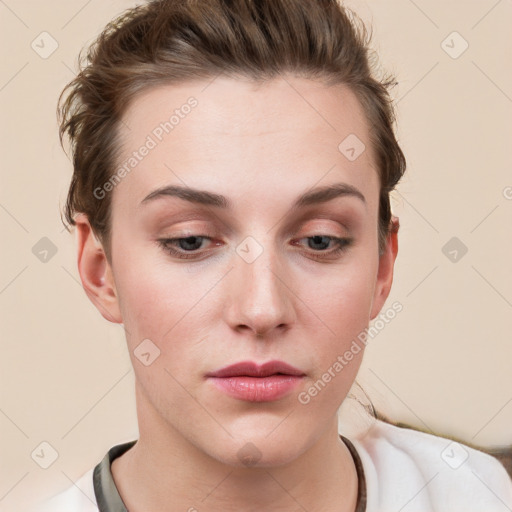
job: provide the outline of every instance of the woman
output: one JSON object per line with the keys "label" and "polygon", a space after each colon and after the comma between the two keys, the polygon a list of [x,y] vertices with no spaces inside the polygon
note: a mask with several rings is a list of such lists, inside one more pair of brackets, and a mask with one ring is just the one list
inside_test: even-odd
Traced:
{"label": "woman", "polygon": [[405,159],[393,132],[394,111],[387,91],[394,79],[376,80],[370,71],[365,30],[335,0],[219,0],[155,1],[128,11],[107,26],[89,53],[87,66],[67,87],[60,106],[62,139],[67,134],[72,142],[74,170],[65,217],[77,229],[79,274],[88,297],[108,321],[123,324],[135,374],[139,439],[115,446],[73,486],[47,503],[48,510],[149,512],[258,510],[273,511],[497,511],[512,507],[512,485],[501,463],[482,452],[432,435],[403,429],[379,421],[363,436],[351,439],[339,435],[337,412],[355,380],[365,350],[361,334],[383,308],[390,291],[397,249],[398,219],[391,214],[389,195],[405,171]]}

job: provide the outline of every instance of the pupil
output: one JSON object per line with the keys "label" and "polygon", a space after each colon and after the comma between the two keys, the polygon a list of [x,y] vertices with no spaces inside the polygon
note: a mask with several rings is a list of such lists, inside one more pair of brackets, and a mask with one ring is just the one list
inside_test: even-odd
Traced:
{"label": "pupil", "polygon": [[[187,250],[194,250],[199,248],[201,244],[201,237],[193,236],[192,236],[180,240],[180,245],[182,249]],[[187,244],[190,244],[194,247],[187,246]],[[196,241],[195,245],[194,241]],[[196,242],[199,241],[199,243]]]}
{"label": "pupil", "polygon": [[[316,235],[312,237],[313,241],[314,244],[321,243],[321,240],[324,239],[324,247],[321,247],[325,249],[329,242],[328,241],[329,237],[325,236]],[[325,241],[326,239],[327,241],[327,242]]]}

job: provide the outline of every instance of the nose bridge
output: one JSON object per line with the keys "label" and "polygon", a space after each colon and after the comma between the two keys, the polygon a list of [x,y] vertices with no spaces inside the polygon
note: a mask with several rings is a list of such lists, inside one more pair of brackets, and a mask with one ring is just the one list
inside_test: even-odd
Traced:
{"label": "nose bridge", "polygon": [[240,243],[236,250],[235,268],[232,277],[234,281],[234,292],[231,298],[232,317],[230,321],[238,326],[244,325],[259,334],[263,334],[275,328],[291,322],[291,310],[290,291],[286,285],[286,275],[283,275],[283,267],[280,263],[280,255],[274,245],[271,234],[257,237],[249,236]]}

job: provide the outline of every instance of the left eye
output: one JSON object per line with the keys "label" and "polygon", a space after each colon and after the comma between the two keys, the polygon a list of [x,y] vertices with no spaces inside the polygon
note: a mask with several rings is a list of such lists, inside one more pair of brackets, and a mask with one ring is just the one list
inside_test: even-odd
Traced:
{"label": "left eye", "polygon": [[[308,247],[311,249],[315,249],[311,254],[314,259],[320,259],[324,258],[335,257],[339,255],[349,247],[353,242],[353,238],[343,238],[324,235],[313,235],[315,236],[305,237],[298,240],[308,240]],[[335,247],[330,250],[325,250],[333,240]]]}
{"label": "left eye", "polygon": [[[321,235],[317,235],[313,236],[304,238],[309,241],[308,244],[309,248],[314,249],[325,249],[329,247],[330,241],[335,240],[333,237]],[[317,247],[320,246],[322,247]]]}

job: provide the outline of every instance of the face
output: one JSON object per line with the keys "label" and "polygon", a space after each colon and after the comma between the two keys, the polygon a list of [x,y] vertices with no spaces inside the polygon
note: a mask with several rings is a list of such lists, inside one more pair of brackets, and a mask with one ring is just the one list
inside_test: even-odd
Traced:
{"label": "face", "polygon": [[[288,462],[312,445],[336,420],[336,413],[356,377],[364,350],[340,360],[360,333],[379,312],[391,286],[392,264],[389,250],[379,259],[377,238],[379,181],[364,114],[354,94],[345,87],[330,88],[309,80],[289,77],[272,80],[262,85],[227,78],[159,87],[139,94],[126,110],[121,127],[122,149],[119,167],[126,166],[112,192],[112,265],[98,287],[112,283],[112,293],[89,294],[107,319],[124,323],[136,381],[140,433],[178,436],[202,453],[231,464],[241,465],[240,450],[250,442],[257,448],[259,464],[269,465]],[[251,361],[257,365],[278,360],[296,368],[299,377],[267,377],[265,384],[255,385],[255,378],[213,378],[208,375],[234,363]],[[341,142],[353,133],[367,148],[355,159]]]}

